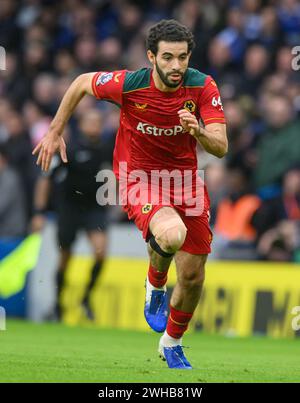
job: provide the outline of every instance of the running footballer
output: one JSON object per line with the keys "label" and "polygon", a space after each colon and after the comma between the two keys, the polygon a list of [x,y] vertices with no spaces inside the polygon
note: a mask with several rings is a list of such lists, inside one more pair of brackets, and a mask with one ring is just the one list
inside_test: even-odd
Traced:
{"label": "running footballer", "polygon": [[[132,72],[126,70],[81,74],[71,85],[65,94],[47,133],[32,153],[38,154],[37,164],[48,171],[53,154],[59,150],[63,161],[67,162],[65,145],[62,135],[63,130],[76,106],[85,94],[90,94],[99,99],[113,102],[121,106],[120,123],[114,153],[114,173],[121,183],[129,177],[139,176],[146,179],[139,182],[140,198],[135,197],[135,183],[129,181],[121,191],[125,211],[143,234],[149,253],[149,267],[146,283],[146,294],[144,312],[146,320],[152,329],[163,334],[160,339],[158,348],[160,357],[167,362],[169,368],[192,369],[182,349],[182,339],[199,301],[204,280],[205,265],[212,238],[209,222],[209,199],[205,186],[197,173],[197,162],[196,147],[198,142],[208,152],[221,158],[226,154],[228,146],[224,114],[219,92],[215,81],[208,75],[188,67],[189,61],[194,45],[193,36],[189,29],[174,20],[163,20],[150,28],[147,39],[147,54],[153,68],[145,68]],[[168,315],[166,286],[168,270],[173,258],[176,264],[177,280],[169,304],[170,313]],[[151,182],[160,172],[171,173],[175,170],[176,174],[171,186],[166,190],[161,183],[153,189]],[[190,180],[184,183],[188,173]]]}

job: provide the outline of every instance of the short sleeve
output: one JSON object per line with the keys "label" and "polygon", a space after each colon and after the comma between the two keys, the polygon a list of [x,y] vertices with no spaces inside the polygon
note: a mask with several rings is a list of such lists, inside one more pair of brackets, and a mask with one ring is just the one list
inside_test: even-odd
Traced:
{"label": "short sleeve", "polygon": [[204,87],[199,99],[199,105],[200,115],[202,120],[205,125],[212,123],[226,123],[223,107],[219,91],[217,86],[215,82],[210,75],[206,77],[206,78]]}
{"label": "short sleeve", "polygon": [[121,71],[107,72],[98,72],[93,76],[92,83],[92,87],[95,97],[98,99],[110,101],[116,103],[121,106],[122,105],[122,101],[123,87],[126,74],[126,70],[119,70]]}

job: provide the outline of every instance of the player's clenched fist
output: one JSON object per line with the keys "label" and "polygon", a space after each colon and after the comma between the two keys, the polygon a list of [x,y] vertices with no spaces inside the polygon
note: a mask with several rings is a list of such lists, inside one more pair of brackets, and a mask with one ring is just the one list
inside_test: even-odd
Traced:
{"label": "player's clenched fist", "polygon": [[47,171],[49,168],[53,156],[58,150],[63,161],[63,162],[67,163],[66,146],[65,142],[63,137],[52,133],[54,132],[48,132],[45,137],[41,140],[35,148],[32,153],[34,155],[38,155],[37,161],[37,165],[40,165],[43,171]]}
{"label": "player's clenched fist", "polygon": [[198,121],[195,115],[184,109],[178,111],[178,114],[180,119],[180,123],[185,131],[189,132],[192,136],[197,137],[201,134],[201,129]]}

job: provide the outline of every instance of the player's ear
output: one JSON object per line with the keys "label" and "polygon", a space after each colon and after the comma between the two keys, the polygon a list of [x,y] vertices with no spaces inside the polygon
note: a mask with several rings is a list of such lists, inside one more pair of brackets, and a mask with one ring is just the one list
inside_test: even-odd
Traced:
{"label": "player's ear", "polygon": [[154,64],[155,62],[155,56],[153,52],[151,50],[147,50],[147,55],[149,60],[151,64]]}

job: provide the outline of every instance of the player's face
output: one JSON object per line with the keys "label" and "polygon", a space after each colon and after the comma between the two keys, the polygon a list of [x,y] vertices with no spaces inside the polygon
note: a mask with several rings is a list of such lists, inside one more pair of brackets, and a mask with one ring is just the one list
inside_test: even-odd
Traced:
{"label": "player's face", "polygon": [[156,71],[164,85],[170,88],[174,88],[178,87],[181,83],[184,75],[188,67],[190,57],[190,53],[188,53],[188,46],[187,42],[172,42],[160,41],[158,45],[158,51],[156,55],[154,55],[149,51],[151,55],[148,54],[150,60],[153,64]]}

